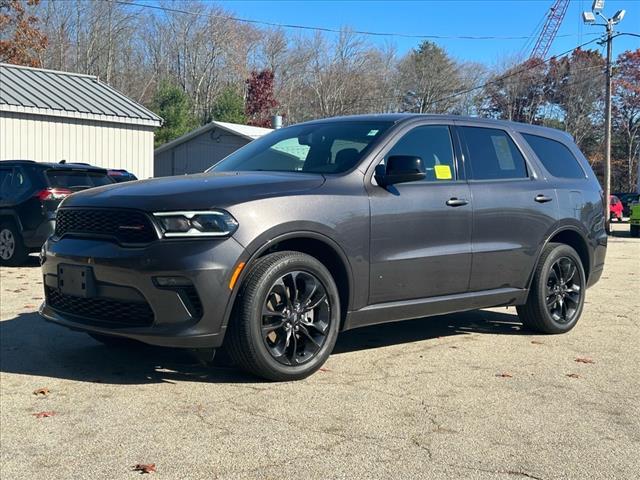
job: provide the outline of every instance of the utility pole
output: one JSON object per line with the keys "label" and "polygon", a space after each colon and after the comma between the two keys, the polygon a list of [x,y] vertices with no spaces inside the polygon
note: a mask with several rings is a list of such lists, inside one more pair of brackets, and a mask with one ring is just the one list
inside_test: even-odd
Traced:
{"label": "utility pole", "polygon": [[[604,0],[594,0],[591,12],[583,12],[582,17],[584,22],[591,25],[604,26],[606,30],[606,37],[605,41],[607,46],[606,67],[605,78],[606,76],[605,109],[605,156],[604,177],[605,229],[610,234],[610,206],[611,184],[611,142],[612,92],[612,44],[614,36],[614,32],[613,27],[623,19],[625,14],[625,10],[618,10],[613,17],[607,18],[601,13],[604,7]],[[601,24],[596,24],[596,15],[601,17],[605,23]]]}
{"label": "utility pole", "polygon": [[611,142],[612,92],[612,53],[613,25],[609,19],[606,28],[607,35],[606,78],[605,107],[605,157],[604,180],[605,206],[605,228],[607,233],[610,233],[610,206],[611,184]]}

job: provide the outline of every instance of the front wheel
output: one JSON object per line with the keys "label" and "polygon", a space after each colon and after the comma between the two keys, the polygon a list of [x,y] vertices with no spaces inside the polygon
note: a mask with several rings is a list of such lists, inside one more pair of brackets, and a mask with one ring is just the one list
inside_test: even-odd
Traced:
{"label": "front wheel", "polygon": [[586,287],[586,281],[584,269],[580,258],[574,249],[568,245],[556,243],[549,243],[544,249],[537,265],[528,298],[526,304],[517,307],[518,315],[526,328],[542,333],[550,334],[565,333],[572,329],[577,322],[582,312]]}
{"label": "front wheel", "polygon": [[302,379],[317,371],[327,359],[334,347],[339,329],[340,311],[339,294],[334,280],[329,271],[315,258],[299,252],[286,251],[270,254],[260,259],[251,270],[240,291],[229,329],[226,348],[235,363],[251,373],[269,380],[282,381]]}

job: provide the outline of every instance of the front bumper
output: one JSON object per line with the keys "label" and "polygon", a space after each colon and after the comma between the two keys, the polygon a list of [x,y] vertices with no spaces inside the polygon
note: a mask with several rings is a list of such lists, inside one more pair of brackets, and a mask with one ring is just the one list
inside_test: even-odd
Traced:
{"label": "front bumper", "polygon": [[[240,244],[232,238],[211,240],[162,240],[141,248],[128,248],[103,240],[73,238],[64,238],[58,241],[47,240],[42,253],[42,272],[46,298],[40,309],[40,314],[47,320],[77,330],[130,338],[150,344],[170,347],[203,348],[219,347],[223,340],[232,293],[228,286],[232,273],[244,250]],[[92,277],[92,292],[88,298],[65,295],[61,303],[58,279],[60,265],[87,267]],[[154,277],[184,277],[191,281],[193,289],[188,291],[181,287],[158,287]],[[148,321],[137,316],[149,312]]]}

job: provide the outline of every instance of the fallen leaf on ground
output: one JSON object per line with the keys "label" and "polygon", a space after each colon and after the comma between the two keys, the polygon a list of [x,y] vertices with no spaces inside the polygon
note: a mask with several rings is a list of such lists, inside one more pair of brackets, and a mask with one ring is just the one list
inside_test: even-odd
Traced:
{"label": "fallen leaf on ground", "polygon": [[53,411],[44,411],[31,414],[37,418],[44,418],[51,417],[55,415],[55,412]]}
{"label": "fallen leaf on ground", "polygon": [[457,349],[460,347],[456,346],[451,346],[449,348],[453,349]]}
{"label": "fallen leaf on ground", "polygon": [[568,377],[573,378],[580,378],[580,376],[576,373],[570,373],[565,375]]}
{"label": "fallen leaf on ground", "polygon": [[156,465],[154,464],[138,464],[133,467],[133,471],[137,471],[143,474],[146,474],[156,472]]}
{"label": "fallen leaf on ground", "polygon": [[24,305],[23,308],[28,309],[35,308],[35,305],[31,305],[27,304],[29,305]]}
{"label": "fallen leaf on ground", "polygon": [[512,374],[505,372],[501,373],[496,374],[496,377],[508,378],[512,378],[513,376]]}
{"label": "fallen leaf on ground", "polygon": [[592,359],[588,357],[579,357],[575,359],[575,362],[579,363],[590,364],[595,364],[595,361]]}
{"label": "fallen leaf on ground", "polygon": [[536,340],[532,340],[531,343],[531,344],[538,345],[543,345],[544,343],[540,341]]}
{"label": "fallen leaf on ground", "polygon": [[323,367],[319,369],[319,371],[324,372],[328,372],[332,371],[328,368]]}
{"label": "fallen leaf on ground", "polygon": [[34,395],[47,395],[51,392],[50,391],[47,387],[43,387],[35,390],[33,392]]}

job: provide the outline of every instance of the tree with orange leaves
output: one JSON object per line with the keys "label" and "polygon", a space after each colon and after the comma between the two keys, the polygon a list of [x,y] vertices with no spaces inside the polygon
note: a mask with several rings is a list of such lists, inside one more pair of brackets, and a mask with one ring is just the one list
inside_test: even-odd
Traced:
{"label": "tree with orange leaves", "polygon": [[38,18],[27,11],[31,8],[38,5],[41,0],[0,0],[0,61],[15,64],[37,67],[41,66],[41,54],[47,46],[47,37],[38,28]]}

